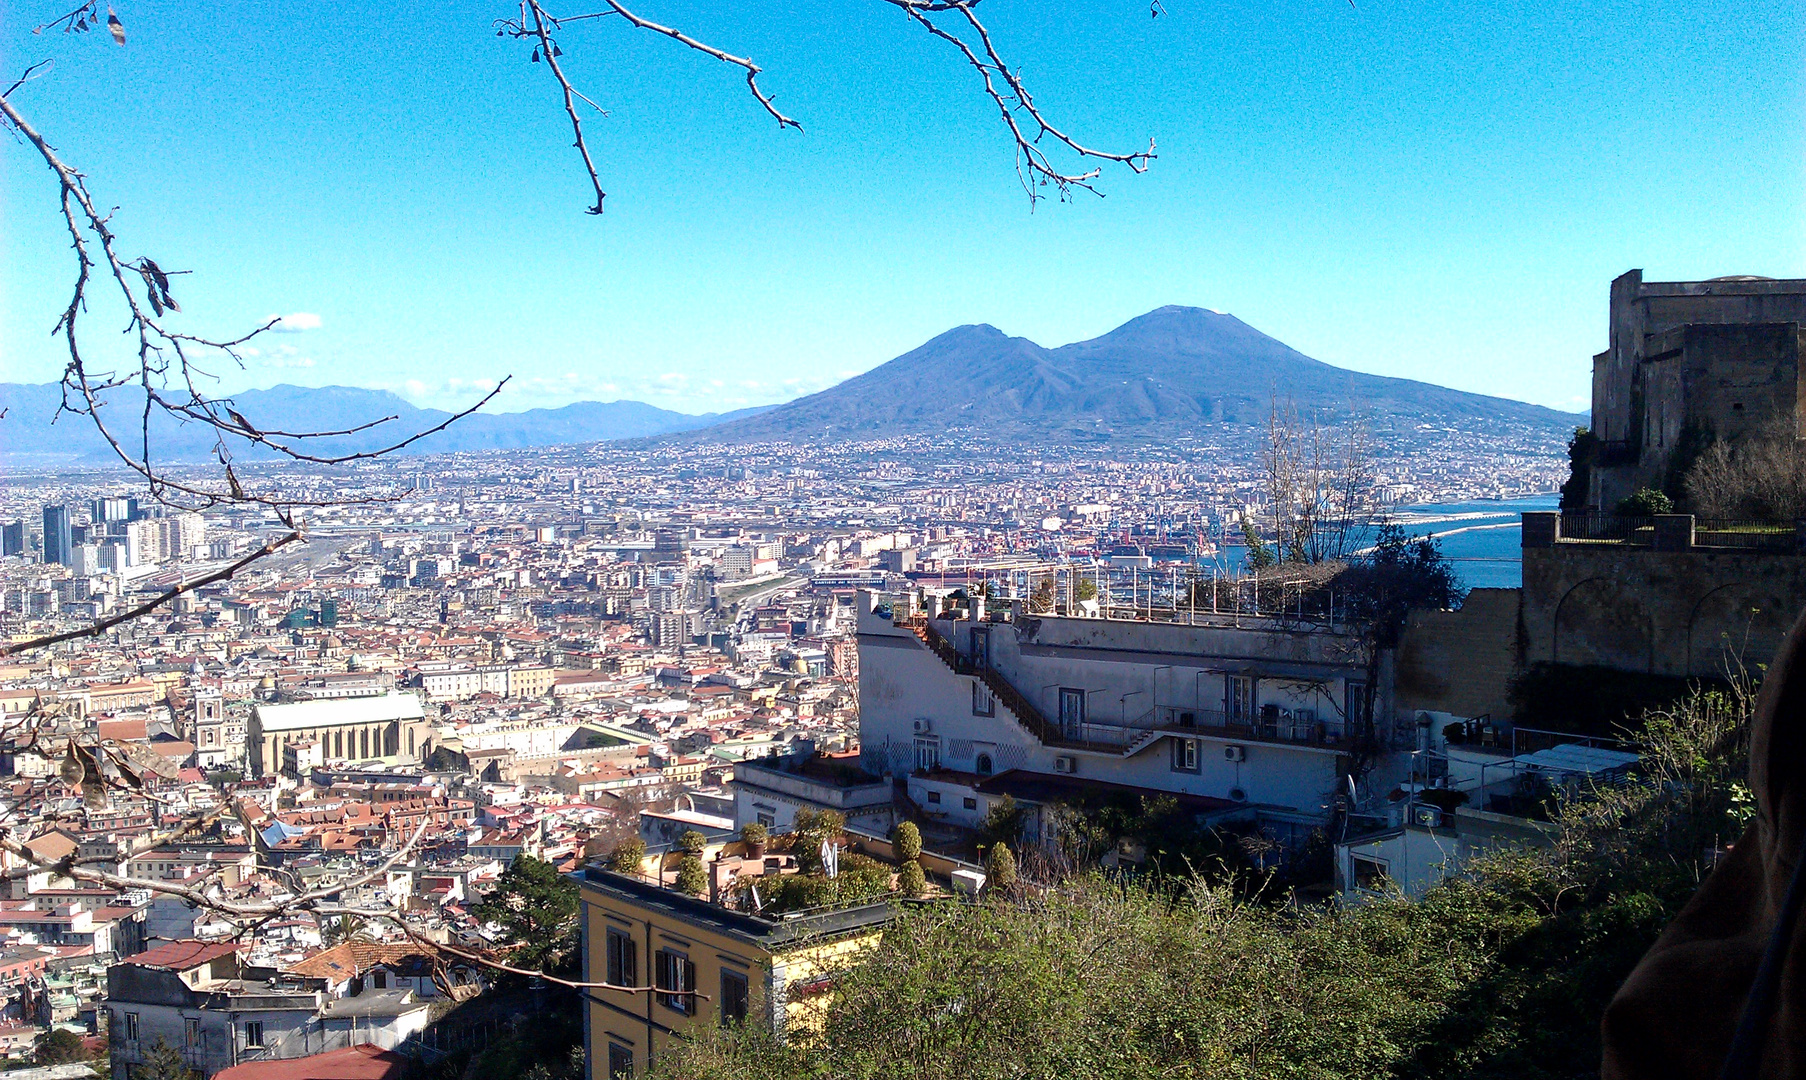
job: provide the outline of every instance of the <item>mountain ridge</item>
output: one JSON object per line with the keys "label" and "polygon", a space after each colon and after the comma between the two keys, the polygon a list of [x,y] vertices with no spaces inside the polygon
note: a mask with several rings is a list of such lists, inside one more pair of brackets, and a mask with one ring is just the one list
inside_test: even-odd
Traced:
{"label": "mountain ridge", "polygon": [[1264,426],[1278,401],[1335,422],[1362,413],[1381,431],[1425,424],[1476,422],[1488,427],[1529,429],[1563,439],[1586,417],[1510,399],[1460,391],[1423,382],[1357,372],[1314,360],[1225,312],[1169,304],[1132,319],[1098,337],[1049,349],[984,323],[957,326],[890,361],[834,386],[751,417],[667,436],[691,441],[748,442],[814,437],[871,438],[965,429],[1013,439],[1164,438],[1213,426],[1233,435]]}

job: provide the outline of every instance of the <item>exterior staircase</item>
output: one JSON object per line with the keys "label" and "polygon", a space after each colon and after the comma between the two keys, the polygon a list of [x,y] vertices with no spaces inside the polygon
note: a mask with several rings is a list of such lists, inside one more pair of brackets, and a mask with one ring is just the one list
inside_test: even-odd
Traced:
{"label": "exterior staircase", "polygon": [[901,620],[896,624],[908,630],[956,674],[975,677],[989,690],[996,702],[1007,708],[1020,724],[1042,743],[1051,746],[1073,746],[1060,737],[1058,730],[1010,683],[993,669],[976,667],[947,640],[939,634],[925,618]]}

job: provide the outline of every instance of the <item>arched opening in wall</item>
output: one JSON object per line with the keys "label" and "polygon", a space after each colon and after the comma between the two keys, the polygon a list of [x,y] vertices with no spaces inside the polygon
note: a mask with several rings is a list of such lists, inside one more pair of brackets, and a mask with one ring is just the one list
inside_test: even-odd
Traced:
{"label": "arched opening in wall", "polygon": [[986,753],[981,753],[976,756],[974,770],[978,776],[992,776],[994,766],[991,756]]}
{"label": "arched opening in wall", "polygon": [[1718,587],[1702,596],[1692,608],[1688,620],[1686,670],[1688,675],[1722,679],[1768,662],[1777,654],[1790,628],[1795,613],[1760,593],[1759,587],[1747,582],[1735,582]]}
{"label": "arched opening in wall", "polygon": [[1635,588],[1628,587],[1613,578],[1587,579],[1572,587],[1557,605],[1551,639],[1551,662],[1567,665],[1594,665],[1626,671],[1655,671],[1653,623],[1646,604]]}
{"label": "arched opening in wall", "polygon": [[345,757],[344,746],[344,732],[341,730],[333,732],[333,744],[334,748],[333,755],[335,758],[342,759]]}

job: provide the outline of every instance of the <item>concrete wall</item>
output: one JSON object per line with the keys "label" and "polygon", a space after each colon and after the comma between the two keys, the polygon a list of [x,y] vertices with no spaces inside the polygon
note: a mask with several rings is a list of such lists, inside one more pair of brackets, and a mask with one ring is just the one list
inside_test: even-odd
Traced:
{"label": "concrete wall", "polygon": [[1718,551],[1660,552],[1614,544],[1559,542],[1548,548],[1524,548],[1522,626],[1525,662],[1604,666],[1626,671],[1678,676],[1724,676],[1728,660],[1739,654],[1748,666],[1770,663],[1806,598],[1806,558],[1788,555]]}
{"label": "concrete wall", "polygon": [[1400,713],[1415,715],[1418,711],[1441,712],[1469,718],[1485,715],[1501,718],[1510,716],[1509,689],[1519,669],[1519,617],[1521,589],[1473,589],[1458,611],[1415,611],[1410,614],[1396,654],[1394,691]]}

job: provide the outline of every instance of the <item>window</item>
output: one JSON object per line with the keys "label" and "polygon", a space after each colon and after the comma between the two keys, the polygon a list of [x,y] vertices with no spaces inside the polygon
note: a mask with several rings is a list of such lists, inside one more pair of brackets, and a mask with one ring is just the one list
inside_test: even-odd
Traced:
{"label": "window", "polygon": [[1199,744],[1197,739],[1174,739],[1173,744],[1173,756],[1172,767],[1174,771],[1199,772]]}
{"label": "window", "polygon": [[965,797],[963,800],[963,808],[967,810],[976,810],[978,805],[976,797]]}
{"label": "window", "polygon": [[684,953],[665,948],[657,954],[657,989],[670,992],[658,995],[660,1002],[667,1008],[677,1012],[688,1014],[692,1012],[694,999],[691,994],[695,989],[695,968]]}
{"label": "window", "polygon": [[190,1049],[197,1049],[200,1045],[200,1018],[184,1018],[184,1047]]}
{"label": "window", "polygon": [[1081,734],[1080,730],[1085,722],[1086,692],[1082,689],[1066,688],[1062,687],[1059,691],[1059,723],[1063,734],[1074,736]]}
{"label": "window", "polygon": [[988,667],[989,655],[989,630],[973,629],[971,633],[971,658],[974,668],[978,670],[984,670]]}
{"label": "window", "polygon": [[914,748],[915,752],[915,768],[919,771],[932,771],[940,768],[940,748],[939,739],[933,736],[925,738],[919,738],[915,740]]}
{"label": "window", "polygon": [[1226,682],[1225,712],[1230,723],[1241,724],[1251,723],[1254,713],[1254,678],[1246,676],[1228,676]]}
{"label": "window", "polygon": [[631,1049],[612,1042],[608,1045],[608,1063],[607,1074],[608,1080],[631,1080],[633,1073],[633,1054]]}
{"label": "window", "polygon": [[993,760],[989,754],[983,753],[976,755],[974,770],[979,776],[991,776],[993,771]]}
{"label": "window", "polygon": [[139,1016],[135,1013],[129,1012],[124,1014],[125,1039],[129,1042],[136,1042],[139,1038]]}
{"label": "window", "polygon": [[927,796],[928,802],[932,804],[939,804],[941,801],[941,792],[937,791],[928,791]]}
{"label": "window", "polygon": [[1369,701],[1368,688],[1367,683],[1359,681],[1348,681],[1345,686],[1345,710],[1344,719],[1351,727],[1365,720]]}
{"label": "window", "polygon": [[768,829],[776,828],[775,813],[762,811],[757,814],[757,821]]}
{"label": "window", "polygon": [[723,968],[720,975],[720,1020],[722,1024],[744,1022],[749,1010],[749,981],[744,973]]}
{"label": "window", "polygon": [[630,936],[620,928],[608,927],[606,934],[606,962],[607,966],[606,981],[617,986],[638,986],[637,957],[637,946]]}
{"label": "window", "polygon": [[263,1037],[264,1026],[262,1021],[248,1022],[244,1025],[244,1044],[246,1048],[260,1048],[264,1046]]}
{"label": "window", "polygon": [[1388,887],[1389,879],[1386,861],[1356,854],[1351,856],[1352,864],[1352,876],[1356,888],[1371,891],[1383,891]]}
{"label": "window", "polygon": [[988,688],[978,680],[974,680],[971,685],[972,695],[972,714],[976,716],[990,717],[995,715],[995,701],[994,697]]}
{"label": "window", "polygon": [[388,976],[386,971],[378,970],[372,973],[372,984],[375,989],[387,989],[388,985]]}

